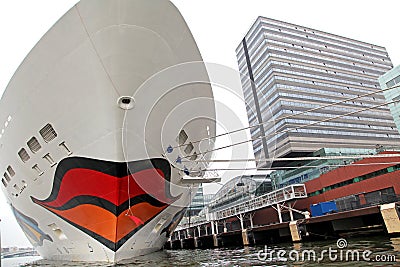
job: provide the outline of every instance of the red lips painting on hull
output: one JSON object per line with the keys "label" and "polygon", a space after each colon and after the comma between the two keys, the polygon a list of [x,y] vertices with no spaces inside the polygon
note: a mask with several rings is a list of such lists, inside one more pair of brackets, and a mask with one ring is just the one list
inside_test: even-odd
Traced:
{"label": "red lips painting on hull", "polygon": [[33,202],[50,211],[76,227],[97,240],[115,252],[131,237],[139,230],[156,216],[180,197],[180,195],[176,197],[171,196],[169,184],[171,176],[171,166],[165,159],[157,158],[126,163],[105,161],[79,157],[71,157],[63,160],[59,163],[56,170],[51,194],[47,199],[41,200],[31,197]]}

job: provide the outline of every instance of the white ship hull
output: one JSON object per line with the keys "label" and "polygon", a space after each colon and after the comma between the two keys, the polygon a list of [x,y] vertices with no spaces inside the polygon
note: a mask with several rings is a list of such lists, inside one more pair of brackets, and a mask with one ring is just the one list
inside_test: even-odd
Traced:
{"label": "white ship hull", "polygon": [[[0,104],[0,122],[4,123],[0,140],[0,171],[4,172],[1,186],[23,230],[43,258],[54,260],[115,262],[161,249],[169,233],[179,221],[197,186],[182,185],[181,180],[184,175],[200,175],[205,166],[195,162],[201,153],[212,148],[212,142],[186,144],[215,134],[215,113],[212,93],[203,63],[185,63],[202,61],[201,56],[187,26],[178,11],[170,2],[162,0],[84,0],[77,4],[56,23],[28,55],[8,85]],[[185,142],[181,148],[169,149]]]}

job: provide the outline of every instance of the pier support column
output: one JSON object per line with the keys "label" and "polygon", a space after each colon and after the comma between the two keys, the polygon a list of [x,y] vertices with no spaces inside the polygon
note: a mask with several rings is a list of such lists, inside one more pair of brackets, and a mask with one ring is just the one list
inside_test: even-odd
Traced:
{"label": "pier support column", "polygon": [[219,247],[218,238],[217,234],[213,234],[213,244],[215,248]]}
{"label": "pier support column", "polygon": [[396,203],[392,203],[388,204],[385,204],[380,206],[380,211],[386,227],[388,233],[391,234],[400,233],[400,224],[399,215],[396,208]]}
{"label": "pier support column", "polygon": [[199,226],[197,226],[198,233],[198,237],[202,236],[201,235],[201,227]]}
{"label": "pier support column", "polygon": [[297,242],[301,241],[301,237],[299,231],[297,223],[297,221],[292,221],[289,223],[289,227],[292,239],[293,242]]}
{"label": "pier support column", "polygon": [[194,237],[194,248],[198,248],[199,246],[199,237]]}
{"label": "pier support column", "polygon": [[[214,247],[218,247],[219,246],[218,241],[218,236],[217,238],[218,230],[218,223],[213,221],[211,221],[211,229],[213,237],[213,243]],[[214,228],[215,227],[217,228]]]}
{"label": "pier support column", "polygon": [[208,236],[208,229],[207,224],[204,225],[205,229],[205,235]]}
{"label": "pier support column", "polygon": [[171,236],[167,239],[165,247],[166,245],[167,248],[168,249],[172,249],[173,248],[172,243],[172,236]]}
{"label": "pier support column", "polygon": [[185,238],[189,238],[191,236],[189,230],[191,229],[187,228],[186,230],[186,234]]}
{"label": "pier support column", "polygon": [[244,230],[244,226],[243,215],[241,214],[239,214],[239,218],[241,226],[242,232]]}
{"label": "pier support column", "polygon": [[244,246],[248,246],[250,244],[248,236],[248,231],[247,229],[243,229],[242,232],[242,236],[243,244]]}
{"label": "pier support column", "polygon": [[277,204],[277,209],[276,209],[278,213],[279,222],[282,223],[283,222],[282,217],[280,204]]}
{"label": "pier support column", "polygon": [[294,219],[292,207],[291,203],[288,203],[289,212],[290,216],[290,221],[294,221]]}
{"label": "pier support column", "polygon": [[[178,238],[181,250],[182,249],[184,248],[184,238],[182,238],[181,233],[182,235],[181,231],[178,231]],[[183,232],[183,235],[185,235],[185,232]]]}
{"label": "pier support column", "polygon": [[223,223],[224,229],[223,228],[225,234],[227,231],[226,222],[225,219]]}

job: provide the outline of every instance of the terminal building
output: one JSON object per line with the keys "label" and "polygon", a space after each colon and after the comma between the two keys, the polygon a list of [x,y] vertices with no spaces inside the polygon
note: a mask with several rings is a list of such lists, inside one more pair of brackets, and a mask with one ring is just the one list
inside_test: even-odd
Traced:
{"label": "terminal building", "polygon": [[361,155],[373,155],[382,151],[382,147],[380,146],[374,149],[336,148],[322,148],[312,153],[311,156],[316,158],[315,160],[303,161],[294,161],[287,164],[284,169],[275,171],[270,174],[270,176],[274,184],[278,189],[292,184],[304,183],[310,180],[317,178],[322,175],[340,167],[349,165],[358,159],[354,158],[341,158],[341,157]]}
{"label": "terminal building", "polygon": [[322,148],[340,148],[373,149],[376,145],[389,146],[400,142],[400,137],[388,107],[384,105],[385,101],[383,94],[374,92],[380,90],[378,78],[393,67],[387,52],[384,47],[293,24],[262,17],[258,17],[236,50],[237,58],[250,126],[254,126],[251,130],[255,157],[260,161],[256,167],[265,167],[266,163],[261,160],[265,158],[306,156]]}
{"label": "terminal building", "polygon": [[346,166],[342,166],[323,174],[316,179],[305,182],[308,198],[299,201],[296,206],[300,209],[309,209],[311,204],[329,201],[335,201],[339,211],[350,210],[376,204],[395,202],[399,200],[400,192],[400,183],[398,178],[400,174],[400,153],[393,151],[385,151],[378,154],[387,154],[388,157],[376,158],[365,158],[354,162]]}

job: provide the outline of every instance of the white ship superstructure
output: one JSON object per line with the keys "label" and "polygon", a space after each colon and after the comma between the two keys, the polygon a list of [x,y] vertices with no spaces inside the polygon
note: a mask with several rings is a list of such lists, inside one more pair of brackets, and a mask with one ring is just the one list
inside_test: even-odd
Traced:
{"label": "white ship superstructure", "polygon": [[179,12],[168,0],[82,0],[65,14],[44,36],[28,55],[13,76],[0,102],[0,120],[2,124],[0,143],[0,156],[1,186],[21,227],[42,257],[54,260],[97,261],[114,262],[159,250],[170,232],[179,221],[190,201],[190,190],[196,191],[196,185],[182,184],[184,176],[201,177],[206,166],[195,161],[211,156],[204,151],[212,149],[213,142],[194,142],[215,135],[215,111],[212,91],[208,81],[208,75],[193,37]]}

